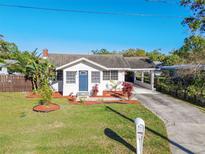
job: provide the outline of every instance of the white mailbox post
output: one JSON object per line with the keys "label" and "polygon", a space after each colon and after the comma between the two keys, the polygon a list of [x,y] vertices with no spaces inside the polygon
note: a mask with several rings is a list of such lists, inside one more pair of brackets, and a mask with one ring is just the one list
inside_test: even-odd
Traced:
{"label": "white mailbox post", "polygon": [[143,154],[143,144],[145,132],[145,124],[144,120],[140,118],[136,118],[135,120],[136,128],[136,145],[137,143],[136,147],[137,145],[136,152],[138,154]]}

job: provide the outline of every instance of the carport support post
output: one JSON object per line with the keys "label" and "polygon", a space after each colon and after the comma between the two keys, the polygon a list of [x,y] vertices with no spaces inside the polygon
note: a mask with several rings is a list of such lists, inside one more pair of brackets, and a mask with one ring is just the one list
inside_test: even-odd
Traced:
{"label": "carport support post", "polygon": [[141,82],[144,83],[144,71],[142,71],[141,74]]}
{"label": "carport support post", "polygon": [[154,90],[154,71],[151,71],[151,80],[150,78],[151,82],[151,89]]}
{"label": "carport support post", "polygon": [[134,83],[136,83],[136,71],[134,71]]}

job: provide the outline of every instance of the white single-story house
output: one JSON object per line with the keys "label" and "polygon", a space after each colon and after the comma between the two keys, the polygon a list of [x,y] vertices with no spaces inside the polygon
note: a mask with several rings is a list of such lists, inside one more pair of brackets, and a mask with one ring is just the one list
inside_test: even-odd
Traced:
{"label": "white single-story house", "polygon": [[147,71],[150,72],[151,84],[149,85],[144,84],[145,87],[152,89],[154,89],[154,72],[155,68],[153,63],[146,57],[124,57],[121,55],[114,54],[110,55],[81,55],[75,54],[77,55],[69,54],[51,54],[46,50],[43,55],[52,63],[55,65],[57,74],[57,80],[52,83],[53,90],[60,92],[65,96],[69,95],[72,93],[75,95],[84,92],[91,96],[93,86],[98,85],[98,91],[99,89],[98,95],[102,95],[103,91],[107,91],[112,89],[114,85],[118,85],[115,89],[119,90],[122,88],[122,84],[126,79],[127,72],[133,73],[133,80],[135,83],[143,86],[143,80],[139,81],[141,82],[136,81],[135,72],[138,71],[142,72],[142,80],[143,78],[143,73]]}

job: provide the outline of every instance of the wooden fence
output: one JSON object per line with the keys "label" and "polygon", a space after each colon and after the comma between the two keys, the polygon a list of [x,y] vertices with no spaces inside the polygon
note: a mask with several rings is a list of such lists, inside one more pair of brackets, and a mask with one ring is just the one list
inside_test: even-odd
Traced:
{"label": "wooden fence", "polygon": [[30,80],[25,79],[25,77],[21,75],[0,75],[0,92],[21,92],[32,91],[32,84]]}

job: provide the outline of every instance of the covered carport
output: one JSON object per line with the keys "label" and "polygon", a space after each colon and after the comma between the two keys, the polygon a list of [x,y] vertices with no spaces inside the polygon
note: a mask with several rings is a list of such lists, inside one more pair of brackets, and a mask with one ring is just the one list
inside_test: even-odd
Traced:
{"label": "covered carport", "polygon": [[[134,82],[135,84],[140,86],[151,90],[155,90],[154,84],[155,72],[154,74],[155,68],[151,69],[137,70],[132,71],[134,72]],[[147,74],[148,80],[147,82],[145,79],[145,73]],[[140,78],[136,76],[138,75],[136,74],[140,74]]]}
{"label": "covered carport", "polygon": [[154,64],[149,58],[145,57],[125,57],[126,60],[129,64],[131,69],[127,71],[125,78],[128,81],[132,82],[141,87],[146,88],[151,90],[155,90],[154,84],[155,72],[156,69]]}

